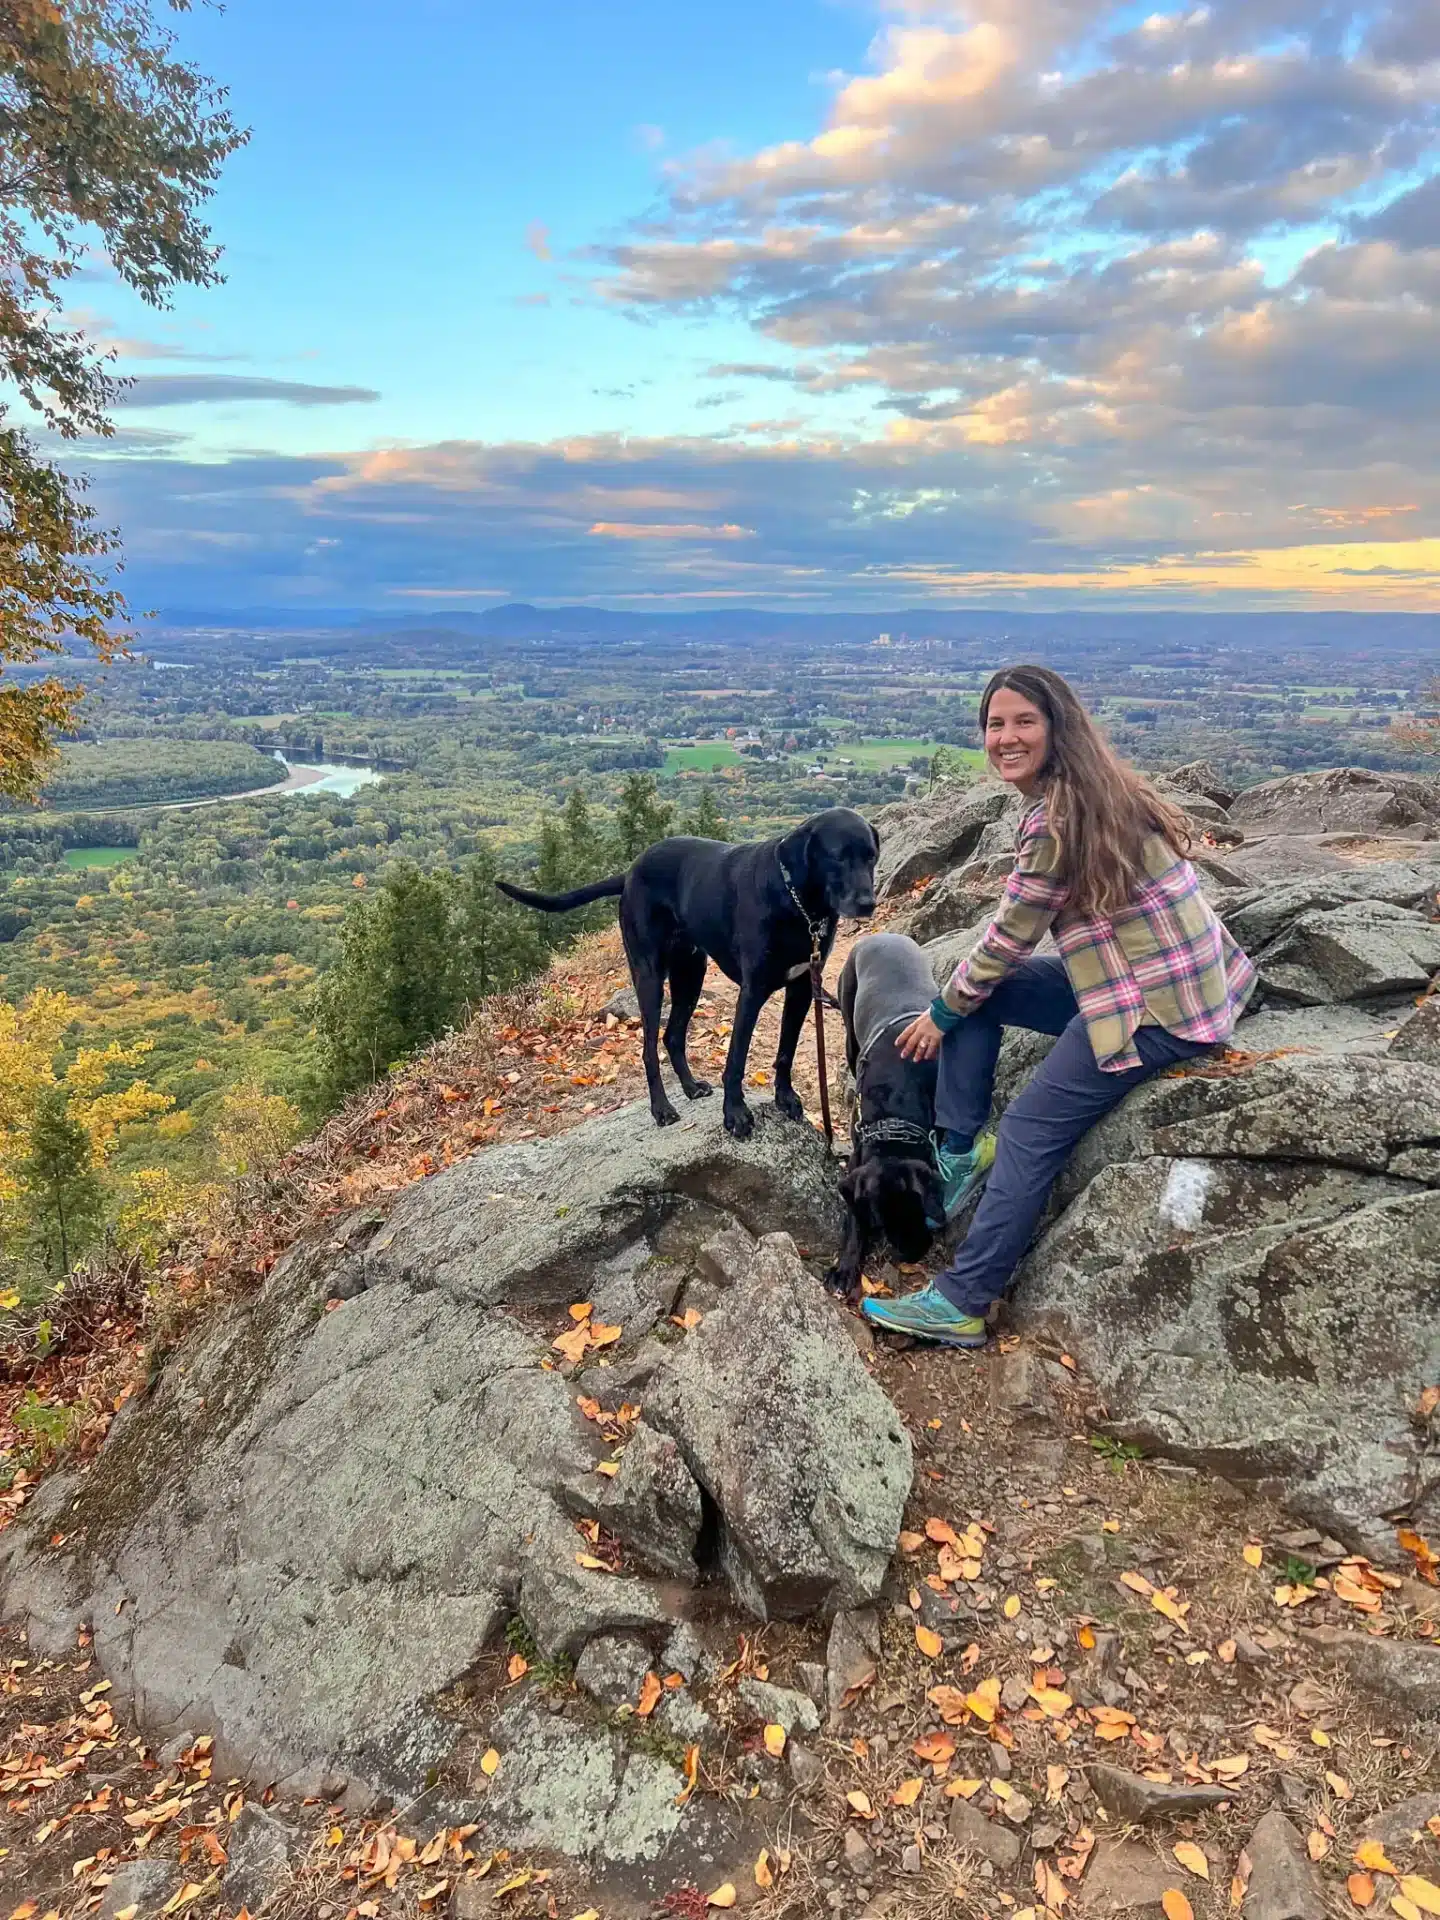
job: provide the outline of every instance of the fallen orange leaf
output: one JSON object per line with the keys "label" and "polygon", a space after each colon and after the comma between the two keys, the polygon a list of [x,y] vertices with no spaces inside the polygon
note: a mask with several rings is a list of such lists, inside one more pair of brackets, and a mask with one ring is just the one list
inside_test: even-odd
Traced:
{"label": "fallen orange leaf", "polygon": [[892,1800],[895,1805],[904,1808],[913,1805],[923,1791],[924,1781],[918,1777],[913,1777],[904,1781],[897,1787],[892,1795]]}
{"label": "fallen orange leaf", "polygon": [[643,1679],[639,1697],[635,1710],[637,1717],[649,1717],[662,1697],[663,1691],[662,1683],[657,1673],[653,1670],[648,1670]]}
{"label": "fallen orange leaf", "polygon": [[784,1727],[776,1722],[765,1726],[763,1734],[763,1739],[766,1750],[773,1758],[779,1758],[783,1755],[786,1743],[786,1733]]}
{"label": "fallen orange leaf", "polygon": [[1369,1874],[1357,1871],[1348,1876],[1346,1884],[1350,1899],[1355,1906],[1367,1909],[1374,1901],[1376,1889],[1374,1880]]}
{"label": "fallen orange leaf", "polygon": [[1177,1888],[1166,1888],[1162,1894],[1161,1899],[1162,1908],[1167,1920],[1194,1920],[1193,1909],[1188,1899],[1182,1891]]}
{"label": "fallen orange leaf", "polygon": [[923,1655],[932,1659],[938,1657],[943,1650],[943,1643],[939,1635],[925,1625],[916,1625],[915,1630],[915,1638],[917,1646]]}
{"label": "fallen orange leaf", "polygon": [[1199,1845],[1189,1841],[1181,1841],[1174,1846],[1173,1851],[1175,1859],[1189,1871],[1201,1878],[1208,1880],[1210,1876],[1209,1860]]}

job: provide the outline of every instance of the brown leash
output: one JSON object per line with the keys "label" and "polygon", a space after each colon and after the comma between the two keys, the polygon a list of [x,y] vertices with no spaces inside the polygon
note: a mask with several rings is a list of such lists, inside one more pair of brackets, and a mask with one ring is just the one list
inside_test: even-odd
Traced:
{"label": "brown leash", "polygon": [[817,921],[812,918],[801,900],[783,861],[776,854],[785,888],[792,902],[806,924],[811,940],[809,971],[814,1009],[818,1075],[823,1129],[828,1151],[833,1151],[833,1126],[830,1107],[823,1016],[823,964],[822,941],[831,928],[828,919]]}
{"label": "brown leash", "polygon": [[810,976],[814,1009],[817,1064],[823,1129],[828,1151],[833,1150],[833,1129],[829,1097],[823,1014],[823,1001],[822,960],[819,935],[812,928],[812,950],[810,964]]}

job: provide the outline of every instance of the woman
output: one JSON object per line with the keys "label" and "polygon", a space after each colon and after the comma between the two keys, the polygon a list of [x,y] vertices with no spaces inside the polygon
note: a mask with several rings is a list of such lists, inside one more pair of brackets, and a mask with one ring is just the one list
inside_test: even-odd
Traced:
{"label": "woman", "polygon": [[[1255,986],[1254,968],[1218,921],[1198,888],[1184,813],[1114,756],[1065,680],[1045,667],[1021,666],[995,674],[982,696],[979,721],[993,770],[1031,802],[1020,823],[1016,863],[999,909],[975,947],[931,1006],[899,1035],[906,1059],[940,1058],[936,1113],[948,1217],[988,1174],[986,1188],[956,1259],[932,1284],[905,1298],[865,1300],[865,1316],[888,1330],[949,1345],[979,1348],[986,1340],[985,1313],[1002,1295],[1034,1232],[1057,1174],[1084,1133],[1143,1081],[1228,1039]],[[1006,1025],[1057,1035],[1056,1045],[1006,1111],[994,1136],[980,1133],[990,1111],[996,1062]],[[1052,929],[1060,958],[1033,958],[1035,945]]]}

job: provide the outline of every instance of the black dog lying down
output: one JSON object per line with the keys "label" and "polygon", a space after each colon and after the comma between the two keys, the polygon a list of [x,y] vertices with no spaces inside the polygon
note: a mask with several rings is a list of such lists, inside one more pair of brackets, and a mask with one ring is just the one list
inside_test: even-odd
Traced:
{"label": "black dog lying down", "polygon": [[658,1053],[659,1024],[665,980],[669,979],[671,1008],[663,1039],[677,1078],[688,1099],[708,1096],[713,1088],[692,1075],[686,1055],[686,1030],[702,990],[708,955],[740,988],[723,1078],[725,1127],[739,1139],[751,1135],[754,1120],[742,1093],[747,1057],[756,1020],[765,1001],[783,986],[785,998],[775,1064],[775,1104],[788,1118],[803,1119],[803,1107],[791,1084],[793,1057],[811,998],[809,971],[813,931],[828,956],[839,918],[867,917],[874,909],[874,870],[879,838],[858,813],[837,807],[814,816],[780,839],[742,846],[692,837],[665,838],[642,853],[628,872],[557,897],[542,895],[502,882],[495,883],[511,898],[546,911],[566,911],[606,896],[620,896],[620,926],[643,1023],[644,1060],[652,1115],[659,1126],[679,1119],[661,1081]]}
{"label": "black dog lying down", "polygon": [[856,941],[842,972],[837,992],[846,1027],[847,1062],[856,1085],[851,1160],[839,1186],[848,1210],[839,1258],[826,1276],[826,1284],[839,1293],[854,1294],[871,1247],[884,1239],[902,1262],[923,1260],[943,1219],[943,1193],[932,1150],[937,1065],[933,1062],[906,1062],[895,1044],[907,1024],[930,1005],[936,988],[922,948],[906,936],[879,932]]}

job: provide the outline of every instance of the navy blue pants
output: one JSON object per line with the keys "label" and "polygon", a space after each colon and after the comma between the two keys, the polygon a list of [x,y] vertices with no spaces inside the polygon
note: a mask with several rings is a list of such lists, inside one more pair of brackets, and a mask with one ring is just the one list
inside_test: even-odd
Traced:
{"label": "navy blue pants", "polygon": [[1045,957],[1023,963],[972,1013],[943,1037],[939,1061],[936,1112],[937,1126],[958,1137],[950,1145],[969,1145],[987,1122],[1004,1027],[1015,1026],[1058,1036],[1056,1044],[1006,1111],[998,1125],[995,1162],[965,1238],[951,1266],[936,1278],[937,1287],[963,1314],[983,1316],[1005,1290],[1035,1231],[1054,1181],[1084,1133],[1136,1087],[1168,1067],[1212,1050],[1209,1044],[1184,1040],[1155,1025],[1138,1028],[1134,1039],[1143,1064],[1120,1072],[1099,1069],[1062,960]]}

